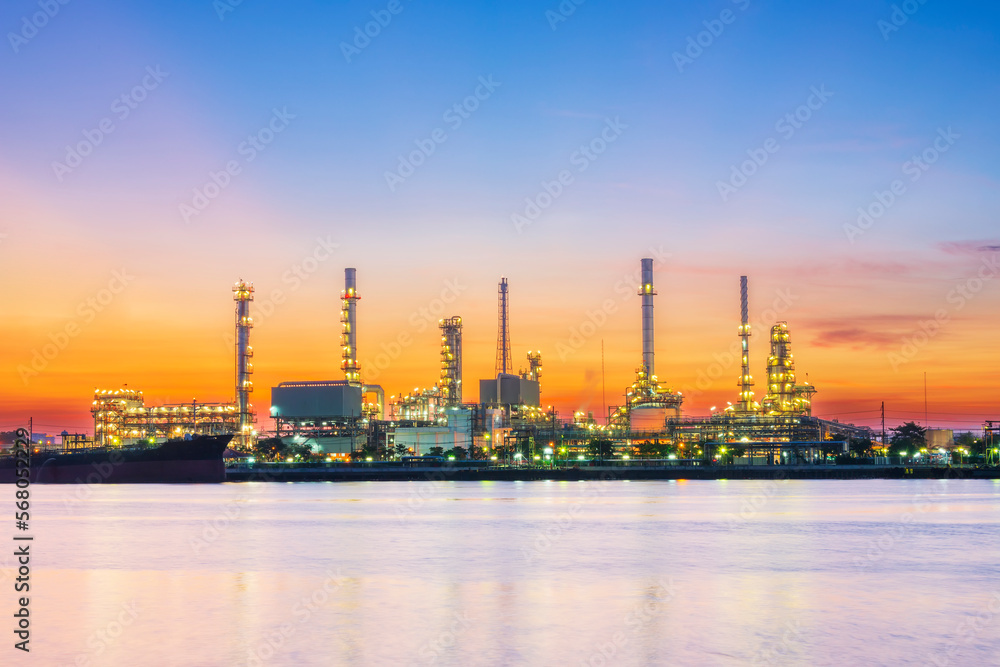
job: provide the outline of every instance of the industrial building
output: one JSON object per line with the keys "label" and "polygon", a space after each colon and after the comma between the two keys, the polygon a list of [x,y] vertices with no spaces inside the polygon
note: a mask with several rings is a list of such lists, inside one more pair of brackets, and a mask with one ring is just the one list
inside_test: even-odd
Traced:
{"label": "industrial building", "polygon": [[[315,452],[342,459],[363,452],[385,457],[452,450],[500,460],[529,456],[574,459],[591,455],[595,441],[610,443],[621,454],[633,454],[650,445],[671,447],[679,458],[707,457],[728,447],[749,458],[808,460],[833,437],[871,437],[871,430],[812,417],[813,384],[798,382],[788,323],[778,321],[771,326],[765,371],[766,387],[760,400],[756,400],[751,365],[748,277],[740,276],[740,367],[732,404],[703,418],[684,415],[684,396],[659,379],[656,369],[653,259],[640,260],[639,361],[632,384],[625,388],[623,405],[608,406],[604,415],[577,413],[566,419],[542,404],[542,352],[527,352],[527,368],[514,369],[510,331],[511,290],[505,276],[498,283],[497,334],[495,376],[478,380],[479,399],[470,401],[463,383],[463,319],[457,315],[440,319],[440,373],[432,386],[387,398],[381,385],[366,384],[358,354],[359,294],[356,268],[346,268],[339,303],[340,318],[341,378],[324,381],[284,381],[271,388],[268,415],[274,426],[263,430],[288,443],[306,444]],[[126,388],[95,391],[92,409],[96,443],[118,446],[141,440],[161,440],[186,434],[235,434],[235,447],[248,448],[258,434],[256,411],[251,400],[254,350],[251,345],[253,285],[241,280],[235,284],[235,400],[230,403],[192,403],[146,406],[142,392]]]}
{"label": "industrial building", "polygon": [[125,387],[111,390],[95,389],[91,410],[94,421],[94,443],[100,446],[123,446],[139,442],[159,442],[188,435],[213,435],[234,434],[233,446],[247,448],[257,436],[253,405],[249,399],[254,387],[251,382],[253,349],[250,343],[250,331],[253,325],[250,310],[254,289],[251,283],[239,279],[232,288],[235,303],[235,401],[208,403],[192,399],[191,403],[166,404],[146,406],[143,392]]}
{"label": "industrial building", "polygon": [[187,434],[217,435],[235,433],[240,430],[240,418],[237,406],[232,403],[205,403],[194,400],[190,403],[146,406],[142,391],[123,388],[112,390],[95,390],[91,411],[94,421],[95,443],[100,446],[121,446],[140,441],[162,442],[168,439],[182,437]]}

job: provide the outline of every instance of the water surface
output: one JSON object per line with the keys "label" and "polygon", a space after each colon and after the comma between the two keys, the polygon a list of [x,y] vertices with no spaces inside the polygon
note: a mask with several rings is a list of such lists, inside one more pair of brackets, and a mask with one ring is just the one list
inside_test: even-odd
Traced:
{"label": "water surface", "polygon": [[[181,485],[33,486],[32,653],[27,661],[9,646],[1,649],[1,664],[66,665],[727,665],[1000,665],[1000,482],[971,480],[867,481],[443,482]],[[11,559],[0,557],[4,609],[14,609]]]}

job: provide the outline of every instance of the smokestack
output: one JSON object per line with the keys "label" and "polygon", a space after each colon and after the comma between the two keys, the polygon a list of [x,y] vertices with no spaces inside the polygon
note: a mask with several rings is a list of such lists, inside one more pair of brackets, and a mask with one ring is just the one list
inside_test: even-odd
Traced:
{"label": "smokestack", "polygon": [[748,346],[751,333],[748,315],[748,276],[740,276],[741,305],[741,324],[739,331],[741,340],[742,358],[741,362],[740,393],[738,410],[742,412],[749,412],[756,409],[752,387],[753,383],[749,368],[749,355]]}
{"label": "smokestack", "polygon": [[357,354],[357,302],[360,297],[357,295],[356,268],[345,268],[345,288],[342,294],[342,309],[341,320],[343,329],[342,334],[342,367],[347,383],[360,384],[360,367]]}
{"label": "smokestack", "polygon": [[656,293],[653,284],[653,259],[644,257],[641,261],[641,283],[639,294],[642,298],[642,344],[643,366],[648,378],[655,375],[654,366],[654,334],[653,297]]}

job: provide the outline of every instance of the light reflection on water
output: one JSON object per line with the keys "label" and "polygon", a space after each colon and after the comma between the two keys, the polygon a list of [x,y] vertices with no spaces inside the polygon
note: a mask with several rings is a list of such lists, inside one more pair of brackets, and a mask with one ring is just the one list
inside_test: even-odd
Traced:
{"label": "light reflection on water", "polygon": [[[999,482],[966,480],[866,481],[783,481],[252,484],[94,487],[86,500],[76,500],[80,487],[33,486],[32,653],[28,659],[4,647],[2,664],[111,665],[637,665],[844,664],[1000,665]],[[4,605],[13,609],[10,558],[0,560]]]}

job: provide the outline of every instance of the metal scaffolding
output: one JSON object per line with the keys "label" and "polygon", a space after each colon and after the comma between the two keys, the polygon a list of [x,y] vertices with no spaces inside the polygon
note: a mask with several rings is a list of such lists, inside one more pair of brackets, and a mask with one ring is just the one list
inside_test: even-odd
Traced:
{"label": "metal scaffolding", "polygon": [[125,388],[111,390],[95,390],[91,411],[94,421],[95,442],[100,446],[116,447],[142,442],[159,442],[183,437],[188,434],[199,435],[219,435],[238,432],[240,417],[238,406],[231,403],[205,403],[194,400],[190,403],[155,406],[145,406],[143,392]]}
{"label": "metal scaffolding", "polygon": [[502,277],[498,289],[498,332],[496,366],[496,375],[507,374],[512,370],[512,364],[510,340],[508,302],[508,286],[506,277]]}
{"label": "metal scaffolding", "polygon": [[527,358],[529,365],[529,369],[524,379],[539,381],[542,373],[542,363],[541,352],[529,352],[527,354]]}
{"label": "metal scaffolding", "polygon": [[462,401],[462,321],[461,317],[456,316],[440,320],[439,325],[441,332],[441,377],[439,385],[443,395],[446,406],[460,405]]}
{"label": "metal scaffolding", "polygon": [[342,334],[341,338],[342,356],[341,366],[347,382],[354,385],[361,384],[361,370],[357,355],[357,334],[356,330],[357,314],[357,302],[360,298],[357,293],[356,274],[356,268],[345,268],[345,288],[341,293],[342,308],[341,312]]}
{"label": "metal scaffolding", "polygon": [[757,412],[760,406],[754,401],[753,380],[750,373],[749,356],[749,338],[751,334],[751,327],[749,323],[748,302],[748,281],[747,276],[740,276],[741,305],[741,324],[739,328],[739,333],[741,340],[741,368],[739,401],[734,408],[737,413],[748,413]]}
{"label": "metal scaffolding", "polygon": [[782,321],[775,324],[771,329],[770,352],[767,365],[768,391],[761,403],[762,412],[767,415],[798,414],[811,415],[811,401],[816,389],[807,383],[800,386],[796,385],[795,369],[787,323]]}
{"label": "metal scaffolding", "polygon": [[250,313],[250,304],[253,300],[254,289],[252,284],[241,280],[233,286],[234,299],[237,303],[235,318],[236,342],[235,377],[236,402],[238,413],[238,423],[234,445],[242,447],[250,445],[255,434],[253,427],[254,416],[250,396],[254,388],[250,377],[253,372],[253,350],[250,344],[250,333],[253,323]]}

